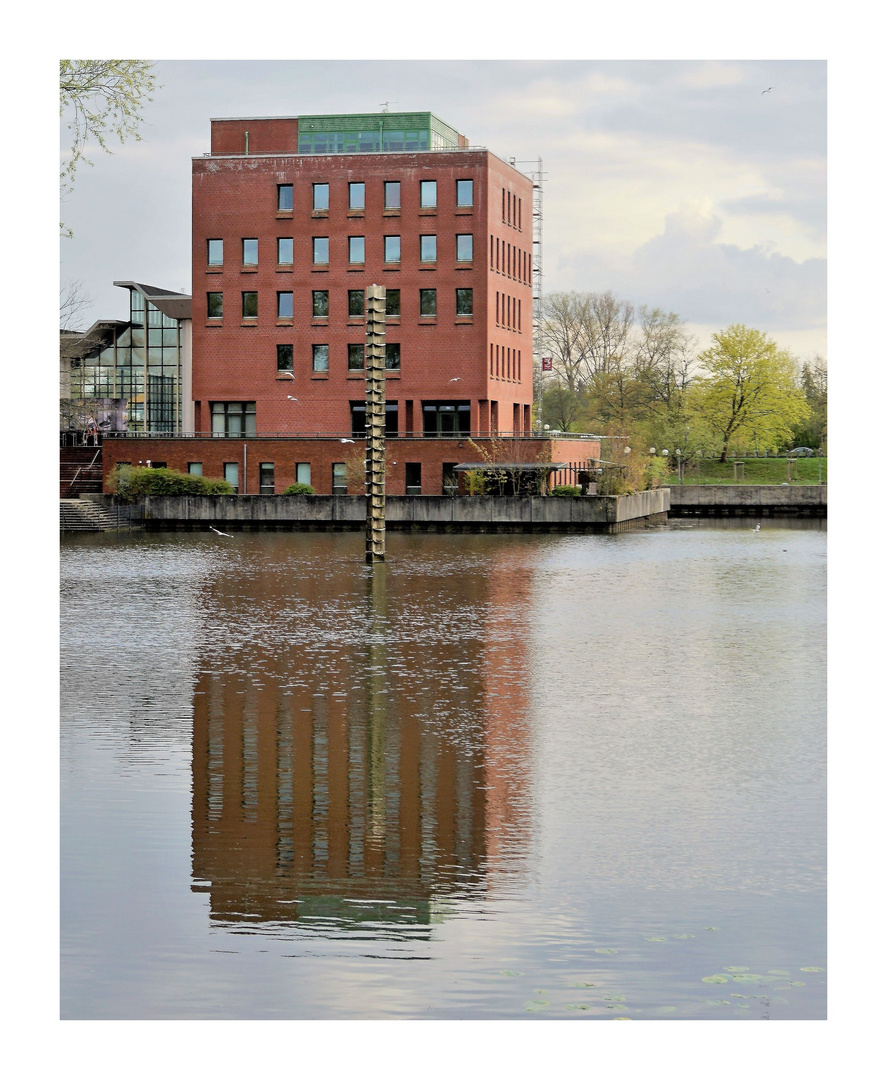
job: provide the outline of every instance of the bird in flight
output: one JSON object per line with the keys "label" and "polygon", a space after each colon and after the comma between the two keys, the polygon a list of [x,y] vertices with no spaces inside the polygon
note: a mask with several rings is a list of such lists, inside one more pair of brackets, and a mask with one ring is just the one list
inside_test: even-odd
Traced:
{"label": "bird in flight", "polygon": [[772,87],[770,87],[760,93],[764,94],[770,92],[772,89]]}
{"label": "bird in flight", "polygon": [[289,371],[283,371],[279,372],[280,377],[281,376],[290,378],[294,380],[294,374]]}
{"label": "bird in flight", "polygon": [[454,377],[449,380],[450,382],[461,381],[461,377]]}
{"label": "bird in flight", "polygon": [[340,442],[344,444],[350,443],[354,443],[354,439],[344,438],[340,438]]}
{"label": "bird in flight", "polygon": [[291,395],[287,395],[287,399],[290,400],[300,403],[298,398],[295,397]]}
{"label": "bird in flight", "polygon": [[210,528],[211,530],[221,536],[231,538],[231,534],[227,534],[217,529],[211,525]]}

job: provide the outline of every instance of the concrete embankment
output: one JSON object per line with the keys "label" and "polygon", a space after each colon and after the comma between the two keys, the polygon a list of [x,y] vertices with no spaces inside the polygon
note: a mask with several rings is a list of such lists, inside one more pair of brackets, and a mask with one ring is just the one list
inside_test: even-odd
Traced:
{"label": "concrete embankment", "polygon": [[671,487],[669,516],[755,516],[759,517],[790,516],[827,517],[827,485],[684,485]]}
{"label": "concrete embankment", "polygon": [[[510,497],[389,496],[386,501],[386,525],[391,531],[444,532],[617,532],[665,521],[669,508],[669,488],[626,496],[552,497]],[[211,525],[224,530],[268,530],[345,531],[365,528],[365,497],[359,496],[221,496],[146,497],[143,504],[144,528],[151,530],[205,530]]]}

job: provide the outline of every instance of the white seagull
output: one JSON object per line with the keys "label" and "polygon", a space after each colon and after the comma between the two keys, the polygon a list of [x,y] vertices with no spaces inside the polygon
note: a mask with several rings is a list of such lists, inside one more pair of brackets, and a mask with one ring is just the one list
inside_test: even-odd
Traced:
{"label": "white seagull", "polygon": [[291,395],[287,395],[287,399],[299,403],[299,399]]}
{"label": "white seagull", "polygon": [[770,87],[763,91],[762,90],[762,94],[770,92],[772,89],[772,87]]}
{"label": "white seagull", "polygon": [[279,376],[287,377],[293,379],[294,379],[294,374],[289,371],[279,371]]}
{"label": "white seagull", "polygon": [[215,528],[214,526],[210,525],[210,529],[219,535],[224,537],[233,538],[231,534],[227,534]]}
{"label": "white seagull", "polygon": [[450,382],[461,381],[461,377],[454,377],[449,380]]}
{"label": "white seagull", "polygon": [[354,443],[354,439],[344,438],[340,438],[340,442],[344,444],[349,443]]}
{"label": "white seagull", "polygon": [[762,523],[758,522],[753,531],[757,533],[758,532],[759,532],[761,528],[761,524]]}

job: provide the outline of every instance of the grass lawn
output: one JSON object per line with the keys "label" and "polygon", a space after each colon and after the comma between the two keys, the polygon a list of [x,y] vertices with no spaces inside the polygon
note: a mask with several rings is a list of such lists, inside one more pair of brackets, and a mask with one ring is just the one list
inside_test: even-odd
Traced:
{"label": "grass lawn", "polygon": [[[705,459],[696,465],[683,469],[683,483],[690,485],[713,484],[735,484],[756,485],[781,484],[787,481],[787,458],[750,458],[735,459],[744,462],[744,471],[741,465],[737,470],[738,479],[734,479],[734,466],[732,458],[723,464],[715,459]],[[827,457],[791,459],[792,483],[817,485],[820,481],[820,465],[822,483],[827,483]],[[669,474],[666,483],[675,487],[678,483],[678,475],[675,471]]]}

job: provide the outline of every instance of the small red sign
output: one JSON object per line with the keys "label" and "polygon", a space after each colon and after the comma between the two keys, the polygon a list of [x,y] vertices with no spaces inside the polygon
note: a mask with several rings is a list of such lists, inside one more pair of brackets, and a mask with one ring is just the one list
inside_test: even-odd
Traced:
{"label": "small red sign", "polygon": [[552,357],[541,357],[541,371],[552,371]]}

